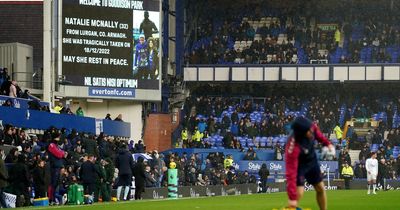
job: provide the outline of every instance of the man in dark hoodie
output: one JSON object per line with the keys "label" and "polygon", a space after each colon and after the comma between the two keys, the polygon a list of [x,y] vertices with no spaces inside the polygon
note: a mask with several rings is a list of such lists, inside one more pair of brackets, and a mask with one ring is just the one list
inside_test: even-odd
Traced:
{"label": "man in dark hoodie", "polygon": [[82,181],[82,184],[84,188],[84,193],[87,195],[94,195],[94,194],[96,190],[96,180],[98,176],[99,178],[99,172],[96,167],[95,164],[95,158],[93,155],[89,155],[88,160],[83,163],[80,170],[80,177]]}
{"label": "man in dark hoodie", "polygon": [[38,161],[37,165],[33,171],[32,176],[35,189],[35,198],[43,198],[47,196],[47,192],[46,179],[47,178],[46,173],[46,166],[45,168],[46,163],[45,160],[42,159]]}
{"label": "man in dark hoodie", "polygon": [[145,187],[145,182],[146,178],[145,171],[144,161],[143,157],[139,157],[136,164],[134,168],[135,184],[135,200],[139,200],[142,199],[141,195],[144,191]]}
{"label": "man in dark hoodie", "polygon": [[13,194],[14,192],[17,196],[17,207],[25,206],[29,205],[30,201],[29,200],[29,188],[30,184],[29,173],[28,169],[25,163],[26,159],[24,155],[19,155],[18,157],[18,161],[11,167],[9,172],[10,178],[9,177],[11,189],[13,189]]}
{"label": "man in dark hoodie", "polygon": [[270,174],[269,170],[268,169],[266,164],[264,162],[261,167],[261,168],[258,173],[260,177],[262,192],[266,192],[267,190],[267,183],[268,177]]}
{"label": "man in dark hoodie", "polygon": [[117,167],[119,172],[118,177],[117,200],[119,200],[121,195],[122,188],[124,188],[124,195],[123,200],[127,200],[127,198],[130,188],[132,181],[133,172],[134,166],[134,161],[132,155],[128,150],[126,144],[123,144],[116,159],[116,169]]}

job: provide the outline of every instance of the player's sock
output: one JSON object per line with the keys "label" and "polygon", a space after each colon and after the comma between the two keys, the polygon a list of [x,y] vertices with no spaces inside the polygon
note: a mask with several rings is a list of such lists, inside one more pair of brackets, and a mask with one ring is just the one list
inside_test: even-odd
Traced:
{"label": "player's sock", "polygon": [[373,184],[373,193],[377,193],[375,192],[376,190],[376,184]]}
{"label": "player's sock", "polygon": [[117,199],[119,202],[120,198],[122,189],[122,186],[118,186],[117,191]]}
{"label": "player's sock", "polygon": [[124,200],[127,200],[127,196],[129,192],[129,188],[131,188],[129,186],[125,186],[124,195]]}
{"label": "player's sock", "polygon": [[368,186],[368,192],[366,193],[370,194],[370,189],[371,185],[369,183]]}

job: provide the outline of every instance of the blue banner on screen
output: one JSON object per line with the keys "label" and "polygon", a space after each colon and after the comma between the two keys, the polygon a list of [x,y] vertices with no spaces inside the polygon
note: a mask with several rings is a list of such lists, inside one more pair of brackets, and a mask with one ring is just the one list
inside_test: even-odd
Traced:
{"label": "blue banner on screen", "polygon": [[[260,169],[263,163],[265,163],[266,164],[268,169],[271,173],[274,172],[282,173],[285,172],[285,162],[283,161],[239,161],[238,164],[235,164],[235,168],[238,170],[243,171],[247,170],[249,172],[253,173],[257,173]],[[333,172],[337,170],[338,168],[338,162],[336,161],[321,161],[319,162],[321,170],[322,171],[326,171],[329,167],[329,171]]]}
{"label": "blue banner on screen", "polygon": [[135,98],[135,89],[119,88],[109,88],[93,87],[89,87],[89,91],[88,95],[91,96],[99,96],[114,97],[118,97]]}

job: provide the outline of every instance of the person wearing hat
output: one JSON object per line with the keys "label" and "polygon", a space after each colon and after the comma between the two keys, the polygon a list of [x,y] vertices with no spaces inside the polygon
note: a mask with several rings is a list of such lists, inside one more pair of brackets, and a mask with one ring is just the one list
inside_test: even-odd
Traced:
{"label": "person wearing hat", "polygon": [[354,173],[352,167],[347,163],[349,162],[345,162],[341,172],[343,179],[344,177],[345,185],[345,189],[350,189],[350,181],[354,175]]}
{"label": "person wearing hat", "polygon": [[103,202],[106,202],[111,201],[111,197],[112,185],[114,181],[114,177],[115,167],[113,161],[110,159],[112,158],[106,158],[105,161],[105,167],[104,165],[105,171],[105,186],[106,184],[105,194],[102,199],[103,199]]}
{"label": "person wearing hat", "polygon": [[51,186],[48,193],[49,195],[49,201],[56,202],[55,197],[55,191],[59,185],[58,180],[59,175],[60,177],[60,170],[63,166],[64,162],[64,158],[68,157],[68,153],[60,148],[59,143],[61,143],[60,140],[60,134],[58,133],[53,133],[54,137],[48,147],[48,151],[50,163],[51,173],[51,181],[50,186]]}
{"label": "person wearing hat", "polygon": [[144,158],[140,156],[139,158],[138,156],[137,162],[134,167],[134,174],[133,174],[135,178],[135,200],[141,200],[142,198],[142,194],[145,190],[145,182],[146,178],[145,171]]}
{"label": "person wearing hat", "polygon": [[320,210],[327,210],[327,199],[323,179],[314,146],[314,139],[325,146],[329,147],[329,151],[334,151],[334,147],[326,137],[322,133],[315,123],[304,117],[298,117],[292,122],[291,126],[292,132],[288,139],[286,146],[285,153],[286,171],[287,191],[289,199],[288,204],[289,208],[297,208],[298,202],[301,198],[304,192],[304,187],[305,181],[313,185],[317,194],[317,200]]}

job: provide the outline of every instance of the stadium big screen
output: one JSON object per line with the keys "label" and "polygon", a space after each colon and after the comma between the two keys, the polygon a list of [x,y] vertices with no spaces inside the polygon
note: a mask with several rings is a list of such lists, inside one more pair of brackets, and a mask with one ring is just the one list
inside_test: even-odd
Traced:
{"label": "stadium big screen", "polygon": [[160,26],[160,0],[155,0],[63,0],[62,7],[62,73],[68,81],[72,82],[71,86],[82,86],[87,87],[87,97],[114,97],[146,100],[149,90],[160,91],[161,65]]}

